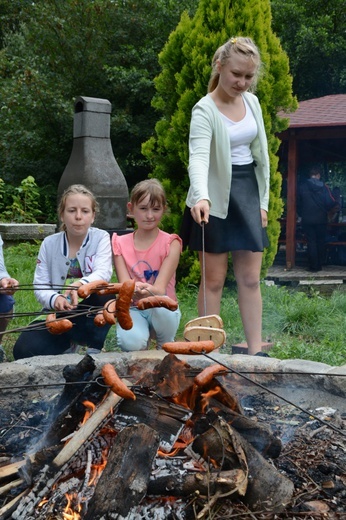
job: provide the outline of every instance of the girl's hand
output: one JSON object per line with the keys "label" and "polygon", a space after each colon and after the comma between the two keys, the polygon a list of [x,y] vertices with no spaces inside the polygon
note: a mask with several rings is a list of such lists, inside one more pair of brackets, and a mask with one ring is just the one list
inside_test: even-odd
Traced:
{"label": "girl's hand", "polygon": [[64,294],[65,298],[69,301],[72,306],[75,307],[78,305],[78,296],[77,292],[78,288],[83,284],[80,282],[75,282],[69,286],[68,287],[65,291]]}
{"label": "girl's hand", "polygon": [[141,282],[136,282],[135,289],[135,294],[136,300],[150,296],[155,294],[153,285],[147,283]]}
{"label": "girl's hand", "polygon": [[191,214],[196,223],[201,225],[202,221],[207,224],[209,220],[209,204],[208,200],[202,199],[204,200],[199,201],[196,205],[191,208]]}
{"label": "girl's hand", "polygon": [[66,295],[59,295],[56,299],[54,303],[54,309],[58,311],[65,311],[72,310],[74,307],[74,305],[71,305],[65,296]]}
{"label": "girl's hand", "polygon": [[268,223],[267,211],[266,211],[263,209],[261,209],[261,213],[262,227],[265,228],[267,227]]}
{"label": "girl's hand", "polygon": [[12,295],[15,291],[19,283],[16,279],[4,277],[0,281],[0,285],[1,293],[4,293],[8,295]]}

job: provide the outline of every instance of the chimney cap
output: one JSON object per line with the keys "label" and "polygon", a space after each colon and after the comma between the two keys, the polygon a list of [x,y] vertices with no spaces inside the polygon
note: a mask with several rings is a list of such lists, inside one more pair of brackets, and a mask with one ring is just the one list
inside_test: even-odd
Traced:
{"label": "chimney cap", "polygon": [[90,97],[80,96],[76,98],[75,105],[75,113],[84,112],[92,112],[105,113],[110,114],[112,109],[110,101],[103,99]]}

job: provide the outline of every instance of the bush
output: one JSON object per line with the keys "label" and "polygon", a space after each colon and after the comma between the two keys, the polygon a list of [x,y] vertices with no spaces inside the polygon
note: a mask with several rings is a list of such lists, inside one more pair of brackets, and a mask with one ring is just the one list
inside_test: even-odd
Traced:
{"label": "bush", "polygon": [[52,204],[53,196],[55,202],[56,191],[48,186],[41,188],[36,184],[34,177],[30,176],[23,179],[18,187],[7,184],[1,177],[0,180],[0,213],[2,222],[25,223],[52,222],[56,222],[56,204]]}

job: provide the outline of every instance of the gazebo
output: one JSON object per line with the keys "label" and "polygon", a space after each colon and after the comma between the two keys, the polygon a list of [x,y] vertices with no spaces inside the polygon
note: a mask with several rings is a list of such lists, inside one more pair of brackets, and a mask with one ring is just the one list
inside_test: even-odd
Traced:
{"label": "gazebo", "polygon": [[[346,93],[337,95],[330,95],[300,102],[297,110],[292,114],[279,113],[281,117],[289,118],[289,127],[277,136],[282,140],[280,151],[280,164],[286,168],[284,175],[287,185],[287,196],[286,217],[281,224],[285,226],[286,246],[286,269],[295,268],[296,256],[296,229],[297,215],[296,210],[297,180],[299,170],[310,163],[318,163],[325,164],[331,162],[345,162],[346,168]],[[346,221],[344,225],[346,231]]]}

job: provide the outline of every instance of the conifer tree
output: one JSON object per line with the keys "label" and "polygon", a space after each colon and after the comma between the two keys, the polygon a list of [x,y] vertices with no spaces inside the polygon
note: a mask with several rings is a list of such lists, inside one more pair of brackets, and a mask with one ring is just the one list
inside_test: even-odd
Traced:
{"label": "conifer tree", "polygon": [[[171,211],[165,223],[171,231],[179,231],[180,224],[189,182],[187,170],[188,160],[188,134],[192,108],[197,101],[207,93],[207,86],[211,70],[211,63],[215,50],[232,36],[248,36],[252,38],[260,50],[264,67],[256,92],[261,104],[268,139],[271,169],[270,196],[268,234],[271,246],[266,249],[263,258],[263,273],[272,264],[277,251],[277,245],[280,228],[278,220],[282,213],[283,205],[280,198],[281,184],[281,174],[277,171],[278,161],[276,154],[280,143],[275,134],[287,127],[287,120],[277,117],[278,111],[283,110],[289,112],[295,109],[298,104],[292,94],[292,79],[289,74],[289,66],[288,59],[271,27],[271,12],[269,0],[201,0],[193,19],[184,12],[176,29],[170,36],[159,57],[161,72],[156,79],[156,94],[152,103],[161,116],[155,127],[155,135],[143,145],[142,151],[152,164],[152,176],[161,180],[167,191]],[[194,263],[194,273],[198,272]],[[192,277],[193,268],[189,269]]]}

